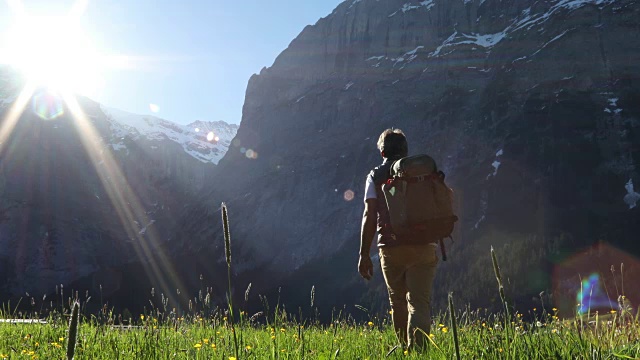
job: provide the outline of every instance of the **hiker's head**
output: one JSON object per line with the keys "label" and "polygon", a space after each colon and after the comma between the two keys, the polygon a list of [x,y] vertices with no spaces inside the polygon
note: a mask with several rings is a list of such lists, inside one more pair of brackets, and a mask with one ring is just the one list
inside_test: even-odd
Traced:
{"label": "hiker's head", "polygon": [[398,129],[387,129],[382,132],[377,143],[377,146],[381,153],[384,158],[397,158],[404,157],[408,155],[408,146],[406,138],[402,130]]}

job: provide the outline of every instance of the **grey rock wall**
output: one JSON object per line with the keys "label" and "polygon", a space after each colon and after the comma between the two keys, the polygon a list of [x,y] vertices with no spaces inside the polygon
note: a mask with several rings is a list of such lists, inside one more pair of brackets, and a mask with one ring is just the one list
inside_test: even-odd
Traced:
{"label": "grey rock wall", "polygon": [[[627,181],[638,181],[638,103],[640,68],[640,6],[634,0],[514,1],[344,1],[332,14],[305,28],[276,61],[249,80],[241,125],[234,146],[220,163],[221,177],[217,182],[224,191],[212,191],[213,202],[225,200],[236,215],[234,234],[245,247],[258,250],[248,263],[267,266],[274,275],[271,287],[286,283],[299,269],[312,268],[307,277],[321,279],[322,264],[352,251],[352,270],[333,279],[333,289],[343,289],[354,275],[365,174],[380,161],[374,145],[383,129],[397,126],[407,132],[411,153],[426,152],[435,157],[456,192],[460,217],[450,263],[443,265],[437,281],[443,288],[462,291],[461,302],[488,303],[494,298],[488,251],[491,244],[507,259],[513,293],[524,297],[554,288],[552,273],[568,256],[602,239],[630,251],[640,251],[635,243],[638,231],[637,212],[625,202]],[[257,151],[258,159],[248,159],[239,147]],[[198,227],[215,238],[219,227]],[[345,200],[346,191],[353,191],[354,198]]]}

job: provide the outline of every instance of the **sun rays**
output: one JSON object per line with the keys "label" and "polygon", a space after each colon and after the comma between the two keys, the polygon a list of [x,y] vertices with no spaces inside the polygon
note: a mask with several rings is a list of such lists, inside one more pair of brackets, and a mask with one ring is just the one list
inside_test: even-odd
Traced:
{"label": "sun rays", "polygon": [[[7,63],[22,71],[27,77],[26,83],[0,123],[0,158],[6,154],[5,148],[18,123],[32,103],[34,113],[44,121],[58,118],[66,111],[74,126],[79,138],[128,238],[132,243],[139,261],[144,264],[149,279],[168,295],[175,294],[175,289],[184,288],[165,253],[159,237],[152,225],[146,232],[140,231],[138,224],[149,224],[150,220],[143,206],[128,182],[108,146],[78,102],[75,93],[82,88],[84,81],[93,82],[92,73],[105,62],[97,53],[87,50],[88,39],[82,36],[80,29],[76,27],[88,4],[87,0],[76,0],[65,18],[37,18],[29,15],[19,0],[7,0],[8,5],[16,19],[17,25],[8,33],[13,38],[8,47],[16,51],[10,56],[0,59],[0,63]],[[38,43],[45,30],[54,35]],[[62,41],[54,42],[46,40],[57,39]]]}

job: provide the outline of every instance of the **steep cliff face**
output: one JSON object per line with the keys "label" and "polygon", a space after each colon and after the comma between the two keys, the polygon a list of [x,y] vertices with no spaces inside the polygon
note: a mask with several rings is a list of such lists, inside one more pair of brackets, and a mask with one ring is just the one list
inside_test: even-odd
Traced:
{"label": "steep cliff face", "polygon": [[[13,126],[9,115],[22,88],[19,78],[4,68],[0,70],[0,207],[0,299],[25,293],[38,294],[50,292],[59,284],[66,285],[87,277],[94,289],[101,284],[105,293],[116,291],[128,278],[120,269],[131,264],[146,264],[148,269],[163,263],[163,272],[173,268],[170,255],[180,256],[189,246],[189,242],[178,243],[173,237],[180,225],[179,214],[200,201],[205,182],[213,176],[217,161],[225,152],[236,130],[235,126],[222,123],[202,122],[181,126],[158,118],[139,116],[105,108],[90,99],[78,98],[79,108],[93,132],[87,130],[68,102],[40,90],[36,91]],[[149,282],[159,285],[159,274],[149,273]],[[39,106],[44,101],[48,106]]]}
{"label": "steep cliff face", "polygon": [[[212,200],[229,202],[236,242],[257,251],[241,265],[267,266],[274,277],[267,287],[286,283],[295,269],[306,274],[304,282],[330,282],[329,289],[345,289],[353,284],[365,174],[381,160],[375,149],[376,138],[384,128],[397,127],[407,132],[411,153],[431,153],[456,192],[460,218],[449,264],[443,265],[437,279],[439,289],[462,290],[461,300],[487,304],[493,299],[488,252],[491,244],[509,261],[505,265],[515,295],[524,296],[553,288],[551,273],[559,261],[600,239],[630,251],[640,251],[634,242],[640,229],[633,183],[638,184],[640,93],[640,5],[634,0],[425,0],[348,0],[337,7],[333,13],[305,29],[273,63],[249,80],[242,122],[230,151],[220,163],[221,176]],[[212,237],[219,233],[219,228],[187,221],[187,228]],[[348,272],[325,277],[338,267]]]}

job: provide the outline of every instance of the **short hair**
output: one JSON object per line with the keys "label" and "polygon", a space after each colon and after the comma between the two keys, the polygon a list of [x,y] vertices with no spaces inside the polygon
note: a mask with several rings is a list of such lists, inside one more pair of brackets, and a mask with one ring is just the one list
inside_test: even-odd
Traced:
{"label": "short hair", "polygon": [[383,131],[378,140],[377,146],[380,152],[384,152],[384,157],[389,158],[399,157],[403,157],[407,156],[408,152],[408,144],[405,136],[402,130],[390,128]]}

